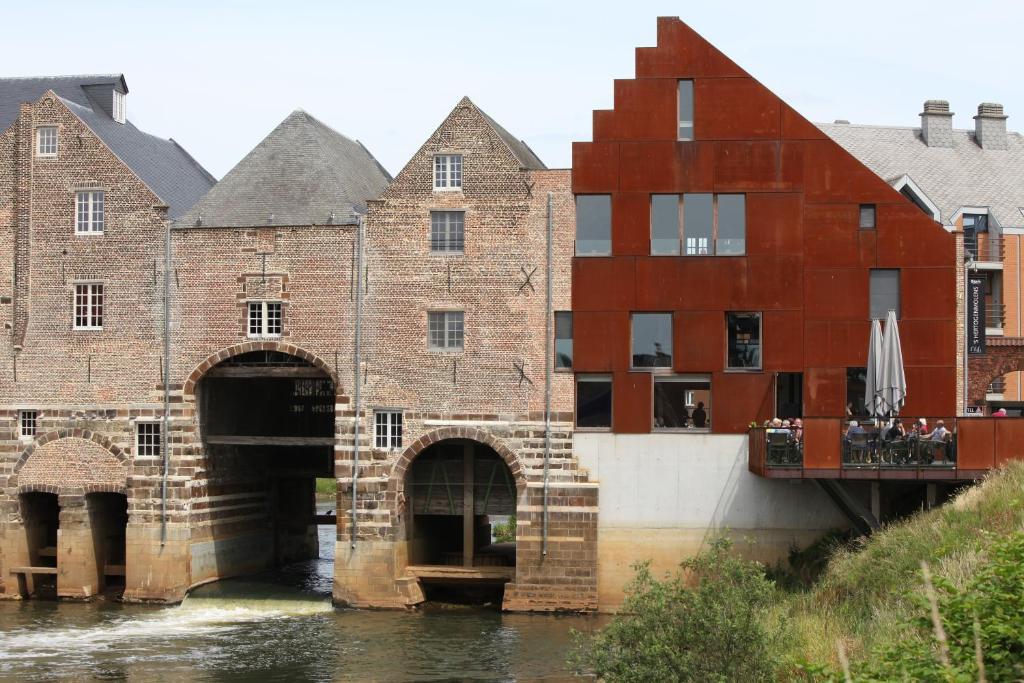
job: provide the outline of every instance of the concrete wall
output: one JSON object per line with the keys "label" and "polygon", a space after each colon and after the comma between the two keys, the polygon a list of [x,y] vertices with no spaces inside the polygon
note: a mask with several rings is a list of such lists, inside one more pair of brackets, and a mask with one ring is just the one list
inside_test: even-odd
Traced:
{"label": "concrete wall", "polygon": [[747,439],[746,435],[678,434],[618,435],[608,433],[575,433],[573,451],[582,466],[599,485],[600,512],[598,516],[598,595],[600,610],[614,610],[622,601],[622,588],[633,575],[631,564],[650,559],[656,573],[671,571],[681,560],[696,553],[717,535],[724,534],[736,540],[736,549],[745,555],[769,563],[785,557],[791,545],[805,546],[830,529],[847,527],[846,520],[824,492],[811,481],[791,482],[767,480],[751,474],[747,468]]}

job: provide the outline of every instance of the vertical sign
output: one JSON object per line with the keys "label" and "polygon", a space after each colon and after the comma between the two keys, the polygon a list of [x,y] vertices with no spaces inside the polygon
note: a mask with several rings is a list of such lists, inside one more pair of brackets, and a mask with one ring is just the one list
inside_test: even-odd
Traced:
{"label": "vertical sign", "polygon": [[966,323],[967,335],[967,353],[974,355],[985,353],[985,319],[984,296],[984,279],[977,276],[968,276],[966,309],[967,319]]}

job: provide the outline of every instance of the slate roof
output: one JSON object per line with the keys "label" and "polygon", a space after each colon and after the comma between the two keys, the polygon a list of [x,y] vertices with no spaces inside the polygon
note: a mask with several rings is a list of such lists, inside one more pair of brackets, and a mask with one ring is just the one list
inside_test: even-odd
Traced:
{"label": "slate roof", "polygon": [[[474,106],[491,126],[508,147],[515,157],[519,160],[521,167],[533,170],[545,170],[547,167],[524,141],[517,138],[508,131],[482,110],[474,104]],[[468,102],[468,97],[464,99]]]}
{"label": "slate roof", "polygon": [[368,200],[377,198],[390,182],[392,178],[362,144],[339,133],[304,111],[296,110],[272,131],[193,207],[177,223],[176,228],[194,228],[322,225],[327,224],[355,224],[358,214],[365,214]]}
{"label": "slate roof", "polygon": [[1024,227],[1024,136],[1014,132],[1007,132],[1008,150],[984,150],[976,143],[974,131],[953,130],[953,148],[928,147],[923,141],[920,128],[894,127],[842,124],[817,124],[819,128],[889,183],[907,174],[940,210],[942,223],[948,223],[958,210],[965,206],[987,207],[1001,227]]}
{"label": "slate roof", "polygon": [[104,75],[66,76],[31,78],[0,78],[0,131],[5,130],[18,118],[20,102],[35,102],[49,90],[53,90],[77,117],[96,134],[117,157],[169,207],[168,212],[172,219],[181,215],[205,194],[217,180],[172,139],[163,139],[141,131],[128,119],[124,124],[117,123],[86,89],[95,86],[108,85],[129,92],[122,74]]}

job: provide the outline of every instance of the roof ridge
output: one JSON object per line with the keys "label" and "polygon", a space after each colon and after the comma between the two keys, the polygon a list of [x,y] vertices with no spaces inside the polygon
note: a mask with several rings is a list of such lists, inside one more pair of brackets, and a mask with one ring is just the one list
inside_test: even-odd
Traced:
{"label": "roof ridge", "polygon": [[124,73],[106,73],[104,74],[71,74],[43,76],[0,76],[0,81],[12,80],[46,80],[69,79],[102,78],[122,78]]}

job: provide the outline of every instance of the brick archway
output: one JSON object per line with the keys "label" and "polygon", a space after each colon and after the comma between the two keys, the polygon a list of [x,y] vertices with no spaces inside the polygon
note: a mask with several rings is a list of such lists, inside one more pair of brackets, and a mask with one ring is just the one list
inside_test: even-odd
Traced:
{"label": "brick archway", "polygon": [[517,497],[522,497],[526,490],[526,480],[524,471],[515,454],[504,442],[483,430],[465,427],[443,427],[422,436],[405,450],[392,469],[388,486],[395,495],[404,494],[405,480],[408,468],[420,453],[435,444],[448,440],[469,440],[487,446],[496,452],[509,468],[516,486]]}
{"label": "brick archway", "polygon": [[995,337],[987,340],[984,355],[970,356],[968,360],[968,401],[971,406],[986,406],[986,395],[988,386],[995,380],[1008,373],[1024,369],[1024,337]]}
{"label": "brick archway", "polygon": [[[86,429],[60,429],[43,434],[24,450],[13,468],[10,485],[20,493],[34,492],[61,493],[71,490],[77,490],[83,493],[105,492],[127,494],[127,466],[128,454],[104,435]],[[42,465],[25,468],[31,462],[36,465],[35,461],[30,460],[33,455],[37,458],[43,458]],[[23,476],[29,478],[28,482],[21,481]]]}
{"label": "brick archway", "polygon": [[209,370],[220,363],[230,358],[241,354],[259,351],[274,351],[290,355],[306,361],[326,374],[333,382],[336,395],[340,397],[344,396],[342,387],[336,372],[328,363],[319,356],[300,347],[287,343],[275,341],[261,341],[240,343],[226,348],[212,354],[194,368],[183,385],[183,393],[186,401],[194,401],[196,385]]}

